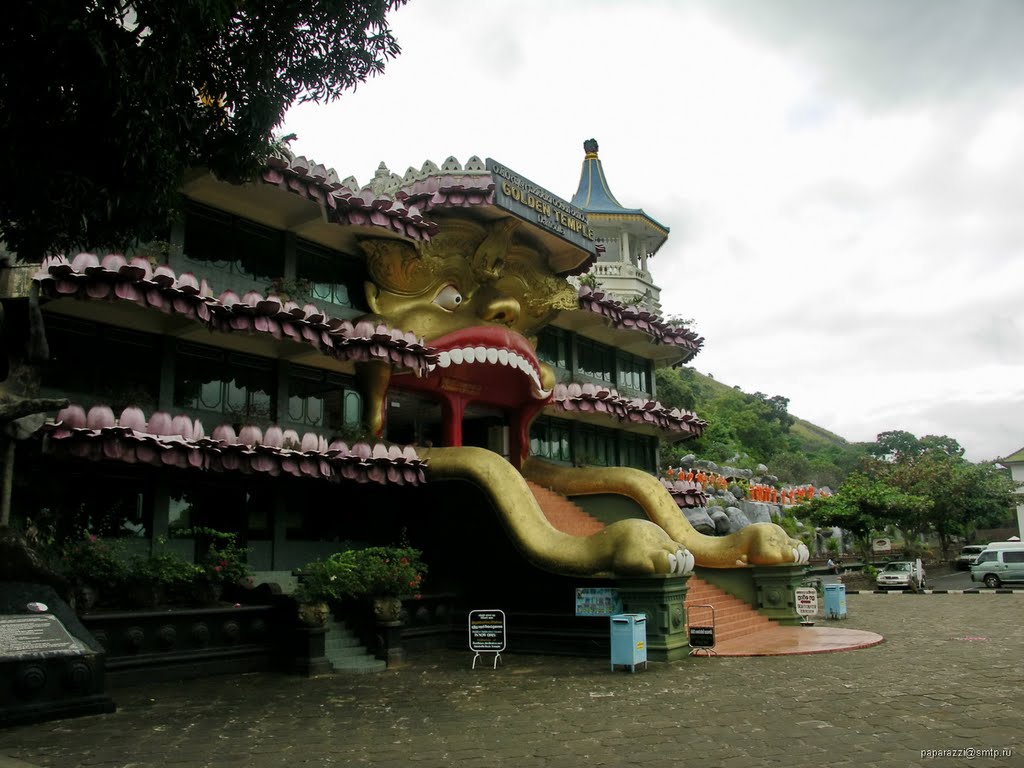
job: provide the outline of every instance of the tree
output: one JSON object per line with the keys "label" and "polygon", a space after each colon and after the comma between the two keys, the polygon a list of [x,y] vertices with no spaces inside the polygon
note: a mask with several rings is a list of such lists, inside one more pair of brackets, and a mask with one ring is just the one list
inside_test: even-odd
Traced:
{"label": "tree", "polygon": [[[407,0],[48,0],[7,6],[0,22],[0,48],[5,53],[0,77],[0,172],[8,182],[0,190],[0,246],[15,250],[20,261],[37,262],[45,255],[79,248],[122,249],[144,240],[165,238],[178,207],[181,186],[189,169],[202,168],[231,183],[251,180],[280,145],[272,133],[295,100],[332,100],[382,70],[386,60],[400,53],[385,16]],[[12,361],[0,379],[0,530],[8,522],[15,442],[42,412],[59,406],[62,401],[39,399],[32,390],[32,364],[49,358],[35,292],[28,308],[27,355],[9,327],[4,341]]]}
{"label": "tree", "polygon": [[968,536],[980,525],[1002,522],[1015,506],[1014,485],[1008,474],[992,466],[971,464],[964,457],[964,450],[956,440],[944,435],[931,435],[920,438],[904,431],[891,431],[878,435],[876,442],[868,447],[868,454],[875,458],[866,462],[866,469],[871,476],[911,494],[927,498],[930,502],[927,508],[908,513],[893,523],[902,530],[909,541],[916,539],[921,533],[933,532],[938,535],[943,559],[948,559],[952,536]]}
{"label": "tree", "polygon": [[853,534],[862,557],[868,562],[871,555],[871,541],[874,533],[909,517],[920,515],[932,503],[927,498],[906,493],[883,481],[858,472],[849,476],[838,492],[828,497],[817,497],[800,509],[816,524],[838,527]]}
{"label": "tree", "polygon": [[990,465],[976,465],[967,461],[946,442],[939,442],[926,449],[919,455],[882,468],[879,474],[901,489],[929,498],[932,503],[919,520],[905,521],[900,526],[904,531],[913,526],[919,531],[932,530],[938,535],[943,559],[949,559],[951,538],[956,535],[969,536],[976,528],[1001,522],[1015,505],[1014,484],[1008,474]]}
{"label": "tree", "polygon": [[4,10],[0,38],[5,62],[0,73],[0,173],[9,181],[0,192],[0,238],[24,261],[36,261],[46,254],[82,248],[123,248],[137,241],[164,238],[179,201],[179,189],[189,168],[204,168],[230,182],[251,180],[275,149],[273,132],[295,100],[332,100],[382,70],[386,60],[400,53],[386,20],[387,12],[404,4],[406,0],[174,0],[51,0],[13,4]]}
{"label": "tree", "polygon": [[926,454],[943,454],[950,457],[962,457],[965,451],[956,440],[944,435],[940,436],[928,435],[919,439],[911,433],[899,430],[882,432],[876,438],[876,442],[868,447],[869,454],[882,461],[890,463],[898,463],[908,461]]}

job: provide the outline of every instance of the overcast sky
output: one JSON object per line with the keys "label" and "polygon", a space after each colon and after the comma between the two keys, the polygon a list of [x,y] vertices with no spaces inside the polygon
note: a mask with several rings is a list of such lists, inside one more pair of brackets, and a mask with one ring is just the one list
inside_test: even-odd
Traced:
{"label": "overcast sky", "polygon": [[577,189],[585,139],[595,137],[612,190],[624,206],[643,208],[672,232],[651,264],[665,313],[690,317],[707,342],[693,365],[728,385],[790,398],[790,412],[855,441],[892,429],[955,437],[974,461],[1007,455],[1024,445],[1024,16],[1017,0],[560,0],[413,0],[390,17],[403,51],[382,75],[330,105],[301,105],[290,112],[285,128],[298,134],[294,149],[366,184],[381,160],[400,175],[425,160],[490,156],[568,199]]}

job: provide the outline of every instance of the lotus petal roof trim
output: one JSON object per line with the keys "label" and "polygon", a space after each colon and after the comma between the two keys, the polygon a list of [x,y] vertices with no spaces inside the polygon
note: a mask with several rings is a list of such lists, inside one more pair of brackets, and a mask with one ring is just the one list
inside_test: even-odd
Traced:
{"label": "lotus petal roof trim", "polygon": [[647,399],[622,397],[616,390],[589,383],[556,384],[553,394],[553,406],[560,411],[604,414],[619,421],[650,425],[670,433],[683,433],[690,437],[700,437],[708,423],[690,411],[666,407],[659,402]]}
{"label": "lotus petal roof trim", "polygon": [[424,218],[423,213],[434,209],[494,204],[494,184],[484,162],[477,156],[470,157],[464,165],[455,157],[450,157],[440,166],[428,160],[417,170],[410,166],[403,177],[394,173],[382,162],[371,180],[362,187],[353,176],[340,180],[337,172],[300,155],[292,159],[272,158],[260,178],[262,182],[308,198],[325,206],[330,220],[342,225],[377,226],[417,239],[429,239],[437,230],[437,224]]}
{"label": "lotus petal roof trim", "polygon": [[349,445],[342,441],[329,442],[319,434],[308,432],[300,437],[296,431],[273,426],[262,429],[254,425],[243,426],[236,432],[230,424],[219,425],[208,438],[201,422],[186,415],[173,416],[165,412],[154,412],[147,418],[139,407],[127,407],[116,419],[111,408],[104,405],[93,405],[87,412],[82,405],[73,404],[59,411],[56,421],[45,425],[49,448],[65,450],[73,456],[95,460],[109,460],[219,472],[224,471],[274,476],[287,475],[380,484],[417,485],[425,482],[426,460],[420,459],[413,447],[359,442]]}
{"label": "lotus petal roof trim", "polygon": [[701,484],[696,482],[681,480],[674,481],[661,478],[661,483],[674,499],[680,508],[692,508],[707,507],[708,497]]}
{"label": "lotus petal roof trim", "polygon": [[657,315],[622,304],[601,291],[596,291],[587,286],[581,286],[578,292],[580,308],[606,317],[614,327],[639,330],[649,335],[656,343],[674,345],[687,349],[690,353],[679,363],[684,363],[692,359],[702,348],[705,339],[696,333],[685,328],[669,326]]}
{"label": "lotus petal roof trim", "polygon": [[63,257],[48,257],[34,276],[44,293],[54,299],[71,296],[81,299],[123,301],[186,317],[218,331],[269,334],[276,339],[286,339],[311,345],[323,353],[340,360],[361,361],[379,359],[421,373],[429,371],[437,361],[438,352],[413,334],[367,320],[353,322],[330,317],[313,304],[299,305],[276,296],[250,291],[241,296],[230,290],[215,296],[209,284],[188,272],[178,275],[167,265],[151,266],[148,260],[111,254],[101,260],[94,254],[80,253],[69,262]]}

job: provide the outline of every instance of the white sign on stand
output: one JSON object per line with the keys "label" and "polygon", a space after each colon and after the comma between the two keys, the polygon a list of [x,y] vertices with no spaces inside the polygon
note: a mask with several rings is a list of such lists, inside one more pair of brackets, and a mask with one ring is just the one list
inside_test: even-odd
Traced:
{"label": "white sign on stand", "polygon": [[802,617],[811,617],[818,614],[818,594],[816,589],[812,587],[802,587],[795,589],[795,593],[796,613]]}
{"label": "white sign on stand", "polygon": [[473,670],[481,653],[495,653],[494,668],[501,662],[501,653],[506,649],[506,634],[505,615],[502,610],[470,610],[468,625],[470,650],[475,654],[472,663]]}

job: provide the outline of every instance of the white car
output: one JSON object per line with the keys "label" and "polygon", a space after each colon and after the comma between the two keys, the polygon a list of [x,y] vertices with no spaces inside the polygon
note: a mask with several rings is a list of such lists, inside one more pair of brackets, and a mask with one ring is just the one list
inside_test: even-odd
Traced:
{"label": "white car", "polygon": [[879,571],[876,580],[876,584],[879,589],[918,589],[927,587],[926,576],[923,566],[919,568],[914,561],[894,561],[887,564],[883,569]]}

